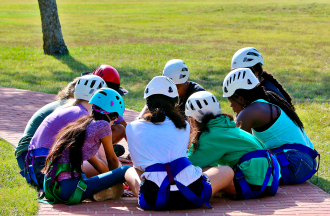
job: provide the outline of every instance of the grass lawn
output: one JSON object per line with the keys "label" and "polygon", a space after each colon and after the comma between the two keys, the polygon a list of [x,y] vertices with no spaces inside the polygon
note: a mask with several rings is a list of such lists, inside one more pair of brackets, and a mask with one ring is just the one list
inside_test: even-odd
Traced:
{"label": "grass lawn", "polygon": [[[165,62],[174,58],[182,58],[190,69],[190,79],[199,83],[218,97],[225,112],[232,113],[228,103],[222,96],[222,81],[230,69],[231,58],[239,48],[251,46],[256,47],[263,55],[265,62],[264,69],[272,74],[281,82],[294,98],[297,111],[305,126],[306,132],[322,156],[318,186],[330,193],[330,159],[329,155],[330,147],[330,83],[330,2],[326,0],[258,0],[253,2],[245,0],[231,1],[227,0],[211,1],[156,1],[57,0],[59,15],[65,42],[71,54],[63,57],[43,56],[41,22],[37,0],[0,0],[0,86],[18,88],[55,94],[64,85],[82,72],[93,71],[99,64],[109,64],[117,68],[121,76],[122,86],[131,91],[124,99],[128,108],[139,111],[144,106],[143,92],[146,85],[154,75],[161,75]],[[311,181],[315,183],[315,176]]]}
{"label": "grass lawn", "polygon": [[19,168],[16,160],[14,154],[14,147],[5,141],[0,139],[0,215],[36,215],[38,208],[38,202],[36,199],[37,195],[35,189],[29,186],[19,173]]}

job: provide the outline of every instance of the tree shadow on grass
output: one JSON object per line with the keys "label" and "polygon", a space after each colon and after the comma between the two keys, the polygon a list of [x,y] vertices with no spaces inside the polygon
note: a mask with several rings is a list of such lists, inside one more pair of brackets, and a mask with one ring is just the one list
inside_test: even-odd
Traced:
{"label": "tree shadow on grass", "polygon": [[92,69],[81,62],[75,59],[69,54],[65,55],[54,55],[53,57],[62,62],[62,63],[67,65],[71,70],[71,71],[75,72],[79,72],[79,74],[83,72],[91,72]]}

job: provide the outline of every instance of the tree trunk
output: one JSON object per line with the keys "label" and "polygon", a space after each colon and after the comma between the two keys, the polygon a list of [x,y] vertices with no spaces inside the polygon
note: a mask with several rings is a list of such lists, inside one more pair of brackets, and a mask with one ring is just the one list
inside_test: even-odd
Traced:
{"label": "tree trunk", "polygon": [[59,19],[58,14],[56,0],[38,0],[41,17],[42,24],[43,40],[43,45],[44,53],[50,55],[57,55],[55,54],[64,55],[69,53],[69,52],[65,44],[62,33]]}

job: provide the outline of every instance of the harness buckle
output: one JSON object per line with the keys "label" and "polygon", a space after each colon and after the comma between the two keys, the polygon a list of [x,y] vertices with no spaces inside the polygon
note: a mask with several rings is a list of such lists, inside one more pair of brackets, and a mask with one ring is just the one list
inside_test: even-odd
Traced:
{"label": "harness buckle", "polygon": [[[79,181],[77,185],[77,188],[83,191],[84,193],[86,191],[87,187],[84,183],[80,181]],[[79,184],[83,183],[82,185]],[[86,188],[83,188],[84,187]]]}

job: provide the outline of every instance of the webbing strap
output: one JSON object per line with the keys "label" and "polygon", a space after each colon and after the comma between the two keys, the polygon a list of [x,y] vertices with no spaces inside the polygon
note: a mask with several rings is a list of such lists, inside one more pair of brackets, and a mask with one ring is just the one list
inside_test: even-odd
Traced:
{"label": "webbing strap", "polygon": [[[27,183],[31,183],[32,181],[40,188],[41,188],[38,183],[33,167],[33,165],[35,157],[47,157],[47,156],[49,153],[49,149],[43,148],[40,148],[36,149],[28,150],[25,163],[27,169],[27,173],[22,177],[25,177],[27,181]],[[31,164],[29,159],[31,156]]]}
{"label": "webbing strap", "polygon": [[[238,198],[243,199],[241,198],[247,199],[255,197],[261,194],[266,188],[270,180],[271,175],[273,174],[273,179],[272,183],[270,187],[269,195],[274,195],[277,193],[279,181],[278,182],[279,174],[279,168],[276,159],[273,155],[270,154],[268,150],[259,150],[251,152],[250,152],[246,154],[240,159],[238,164],[236,165],[236,169],[235,176],[241,187],[242,191],[242,196]],[[261,191],[252,191],[248,183],[247,182],[243,173],[238,166],[240,164],[244,162],[245,161],[250,160],[254,158],[263,158],[262,157],[266,158],[269,162],[269,166],[268,166],[264,181],[260,190]]]}
{"label": "webbing strap", "polygon": [[[56,181],[56,177],[62,172],[70,172],[71,168],[69,163],[58,163],[60,164],[55,164],[51,169],[51,177],[50,177],[46,179],[46,175],[45,177],[44,186],[45,194],[46,198],[51,201],[47,201],[41,200],[39,202],[52,204],[57,202],[60,201],[64,203],[65,204],[70,205],[79,203],[81,201],[82,193],[86,191],[87,187],[83,179],[80,179],[73,194],[71,195],[70,199],[66,201],[61,199],[60,196],[61,190],[60,185],[58,181]],[[52,182],[54,178],[54,185]]]}
{"label": "webbing strap", "polygon": [[199,207],[204,203],[210,207],[209,202],[212,194],[212,190],[211,186],[206,183],[206,185],[203,184],[203,192],[201,197],[196,196],[190,189],[174,179],[176,175],[188,166],[192,164],[187,158],[183,157],[175,160],[169,163],[163,164],[158,163],[150,166],[146,168],[145,172],[159,172],[166,171],[168,175],[166,176],[161,185],[157,196],[155,209],[153,208],[144,200],[144,195],[140,196],[140,204],[141,208],[148,209],[152,208],[152,209],[159,210],[164,209],[167,200],[169,196],[170,190],[170,182],[171,184],[170,178],[172,178],[179,190],[188,200],[194,204]]}
{"label": "webbing strap", "polygon": [[[312,177],[318,171],[320,163],[320,155],[314,148],[314,150],[308,147],[301,144],[285,144],[278,148],[272,150],[277,157],[279,162],[281,166],[281,171],[282,179],[284,184],[298,184],[304,182]],[[291,182],[290,177],[289,162],[286,157],[284,153],[284,150],[289,150],[291,149],[303,152],[307,154],[312,158],[313,162],[313,168],[310,173],[303,178],[295,182]],[[317,168],[315,170],[315,160],[317,156],[318,158]],[[318,182],[318,178],[317,176],[317,180]]]}

